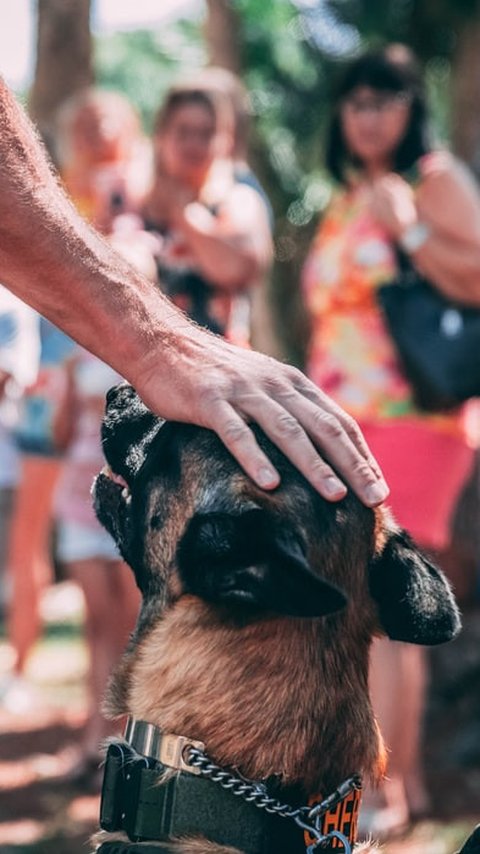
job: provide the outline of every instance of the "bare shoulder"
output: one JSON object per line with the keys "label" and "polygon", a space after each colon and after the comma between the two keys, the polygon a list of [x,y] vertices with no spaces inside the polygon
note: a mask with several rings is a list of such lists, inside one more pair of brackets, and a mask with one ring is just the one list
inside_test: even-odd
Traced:
{"label": "bare shoulder", "polygon": [[270,243],[270,228],[267,209],[264,201],[256,189],[246,184],[237,183],[232,186],[220,208],[219,214],[223,222],[240,231],[249,235],[255,234],[256,239],[261,239],[266,242]]}
{"label": "bare shoulder", "polygon": [[480,228],[480,196],[473,176],[465,164],[448,151],[436,151],[422,159],[421,165],[421,179],[417,192],[417,199],[419,208],[423,217],[434,224],[444,225],[464,223],[468,220],[475,229]]}
{"label": "bare shoulder", "polygon": [[418,193],[424,195],[449,191],[455,188],[476,192],[476,185],[473,175],[467,166],[450,152],[446,150],[438,150],[424,157],[420,163],[420,171],[421,179],[418,189]]}

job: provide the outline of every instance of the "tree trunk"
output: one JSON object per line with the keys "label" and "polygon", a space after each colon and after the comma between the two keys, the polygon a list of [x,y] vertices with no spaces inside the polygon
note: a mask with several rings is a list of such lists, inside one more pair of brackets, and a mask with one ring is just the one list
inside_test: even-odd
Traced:
{"label": "tree trunk", "polygon": [[90,26],[90,0],[38,0],[37,56],[34,81],[29,100],[30,115],[36,123],[47,146],[54,159],[55,117],[60,104],[76,92],[92,84],[94,77],[92,65],[92,56]]}
{"label": "tree trunk", "polygon": [[[240,17],[235,9],[233,0],[207,0],[207,15],[204,28],[204,35],[209,64],[227,69],[241,77],[242,35],[242,23]],[[251,341],[254,348],[277,357],[283,356],[283,349],[279,342],[273,323],[270,294],[271,281],[267,279],[257,285],[252,294],[251,303]]]}
{"label": "tree trunk", "polygon": [[480,179],[480,5],[478,2],[476,12],[459,25],[456,35],[456,45],[452,60],[452,124],[451,136],[453,151],[471,167],[476,176]]}
{"label": "tree trunk", "polygon": [[235,9],[233,0],[207,0],[207,15],[204,30],[210,65],[222,67],[238,74],[241,69],[241,53],[239,32],[241,27],[239,16]]}

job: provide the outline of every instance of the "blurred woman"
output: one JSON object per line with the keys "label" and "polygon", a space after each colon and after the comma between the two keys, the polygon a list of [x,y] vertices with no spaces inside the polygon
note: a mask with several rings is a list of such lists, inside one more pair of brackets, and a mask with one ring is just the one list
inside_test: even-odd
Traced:
{"label": "blurred woman", "polygon": [[[446,295],[480,306],[480,202],[474,181],[449,153],[432,149],[423,84],[412,55],[400,45],[358,58],[347,69],[337,90],[327,145],[327,166],[339,185],[319,227],[304,269],[303,288],[313,327],[307,364],[310,377],[358,420],[391,488],[390,502],[397,520],[428,550],[442,549],[448,540],[450,515],[472,462],[472,452],[465,440],[462,412],[426,414],[415,407],[412,391],[402,371],[374,295],[378,286],[396,278],[396,246],[408,254],[412,263]],[[412,814],[424,812],[428,804],[421,771],[419,738],[425,687],[425,660],[422,648],[384,641],[375,644],[372,653],[371,687],[373,701],[390,753],[388,776],[377,802],[370,829],[376,835],[404,825]]]}
{"label": "blurred woman", "polygon": [[[80,347],[76,347],[74,354],[65,360],[63,368],[67,389],[56,415],[55,432],[58,447],[65,448],[65,461],[55,497],[55,515],[58,526],[57,557],[82,590],[86,604],[85,629],[90,660],[89,671],[90,705],[80,753],[72,766],[70,779],[86,785],[97,783],[100,743],[111,731],[111,725],[101,715],[101,705],[107,680],[121,653],[134,626],[139,599],[131,571],[121,560],[110,537],[99,524],[93,512],[90,490],[94,477],[104,464],[100,436],[100,428],[107,389],[122,379],[107,366]],[[129,102],[119,93],[88,89],[73,98],[61,111],[59,147],[61,172],[66,188],[78,208],[107,238],[121,252],[147,276],[156,277],[152,259],[152,238],[141,230],[136,215],[147,188],[150,165],[149,148],[141,133],[138,117]]]}
{"label": "blurred woman", "polygon": [[107,234],[111,231],[114,218],[120,214],[138,210],[146,193],[151,177],[151,160],[149,146],[142,133],[138,115],[128,100],[120,93],[98,89],[92,87],[81,91],[66,102],[59,112],[58,123],[58,156],[62,179],[78,210],[98,229]]}
{"label": "blurred woman", "polygon": [[249,289],[256,284],[268,268],[272,252],[270,230],[265,206],[255,189],[235,181],[233,161],[224,154],[232,147],[227,138],[234,126],[226,115],[229,105],[206,86],[187,84],[171,88],[155,120],[154,135],[155,180],[143,210],[145,226],[158,236],[157,265],[160,284],[172,300],[200,324],[238,343],[247,343],[249,339]]}
{"label": "blurred woman", "polygon": [[29,709],[32,699],[32,689],[24,679],[30,654],[41,632],[40,602],[43,593],[54,577],[52,554],[52,502],[54,490],[62,465],[61,454],[55,445],[52,432],[55,413],[66,389],[61,363],[73,347],[73,341],[44,319],[35,317],[39,328],[40,358],[36,378],[27,387],[20,403],[18,420],[15,430],[16,444],[19,452],[20,470],[15,500],[8,556],[8,565],[12,588],[8,625],[9,640],[14,650],[14,680],[4,703],[18,712]]}
{"label": "blurred woman", "polygon": [[96,519],[92,504],[91,487],[95,476],[105,464],[100,439],[100,428],[107,390],[121,379],[112,369],[78,346],[65,365],[67,391],[56,415],[55,436],[58,446],[66,449],[65,462],[55,496],[55,517],[57,521],[57,557],[65,567],[69,577],[79,584],[85,599],[85,629],[89,655],[89,710],[80,753],[72,766],[70,779],[87,785],[97,782],[101,742],[111,731],[111,723],[102,717],[101,706],[107,681],[125,646],[135,622],[139,601],[131,570],[122,561],[110,536]]}

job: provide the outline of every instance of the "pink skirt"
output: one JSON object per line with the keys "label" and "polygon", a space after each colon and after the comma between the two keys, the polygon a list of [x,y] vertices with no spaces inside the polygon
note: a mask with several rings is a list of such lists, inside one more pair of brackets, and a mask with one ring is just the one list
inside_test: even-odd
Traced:
{"label": "pink skirt", "polygon": [[442,432],[421,421],[405,421],[393,420],[379,424],[365,423],[360,425],[369,446],[380,465],[390,488],[389,504],[398,523],[409,532],[418,543],[429,549],[443,549],[448,545],[450,537],[450,521],[459,495],[472,467],[474,452],[461,437]]}

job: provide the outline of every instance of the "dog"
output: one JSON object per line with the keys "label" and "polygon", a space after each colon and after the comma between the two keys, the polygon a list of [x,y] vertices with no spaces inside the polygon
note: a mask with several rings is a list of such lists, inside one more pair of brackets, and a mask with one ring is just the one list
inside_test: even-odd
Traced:
{"label": "dog", "polygon": [[[385,772],[385,749],[368,697],[368,660],[372,637],[384,634],[395,640],[430,645],[451,641],[461,629],[459,612],[446,578],[396,524],[386,508],[368,509],[350,492],[336,504],[322,498],[259,429],[253,428],[259,443],[281,474],[281,485],[272,492],[262,491],[246,476],[215,434],[197,426],[164,422],[148,411],[132,388],[124,383],[109,391],[102,433],[107,468],[97,477],[93,490],[95,511],[134,573],[143,598],[137,627],[107,692],[106,711],[113,719],[128,716],[136,739],[111,744],[105,775],[99,848],[100,854],[263,854],[267,852],[348,851],[353,843],[358,781],[352,774],[377,783]],[[207,778],[208,762],[218,778],[231,783],[230,774],[249,790],[298,807],[330,795],[331,816],[346,806],[351,830],[322,828],[304,805],[294,820],[266,813]],[[168,812],[170,821],[158,828],[158,814]],[[200,776],[192,761],[204,762]]]}

